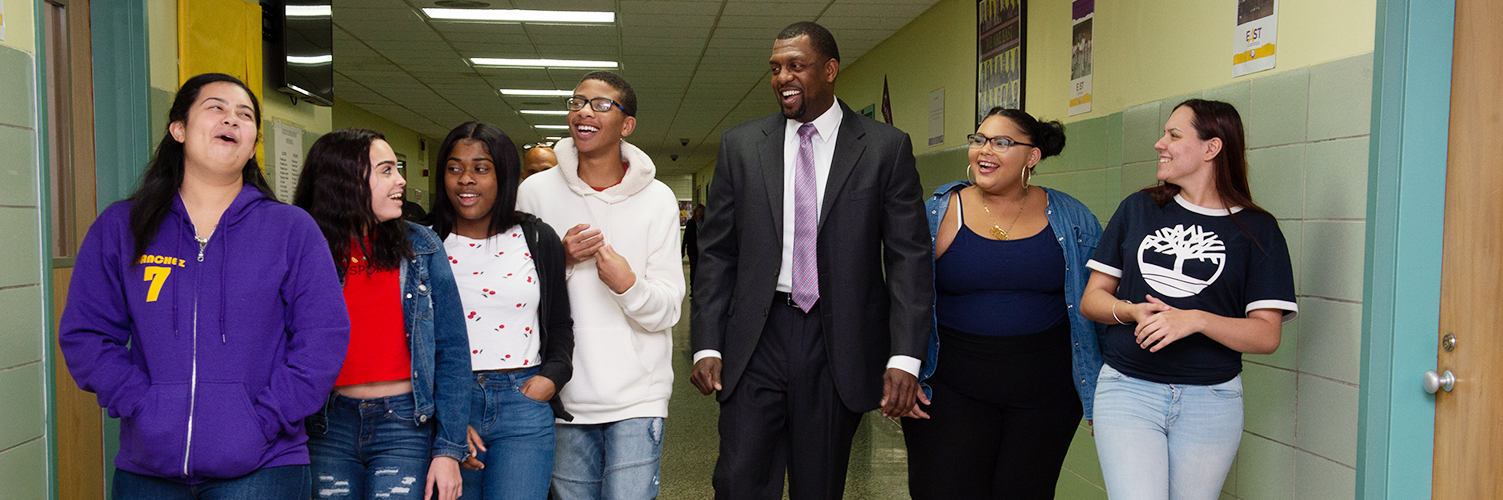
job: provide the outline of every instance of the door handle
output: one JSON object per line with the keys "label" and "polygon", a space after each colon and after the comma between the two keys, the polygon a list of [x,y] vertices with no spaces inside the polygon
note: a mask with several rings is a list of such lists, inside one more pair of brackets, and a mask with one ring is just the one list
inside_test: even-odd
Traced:
{"label": "door handle", "polygon": [[1433,370],[1430,370],[1424,373],[1423,382],[1423,387],[1426,392],[1432,394],[1436,394],[1441,388],[1447,392],[1451,392],[1456,381],[1454,373],[1447,369],[1442,375]]}

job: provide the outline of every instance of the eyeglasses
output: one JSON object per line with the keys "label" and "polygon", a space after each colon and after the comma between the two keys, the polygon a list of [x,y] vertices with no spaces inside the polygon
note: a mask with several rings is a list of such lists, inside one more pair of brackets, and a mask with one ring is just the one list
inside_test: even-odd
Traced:
{"label": "eyeglasses", "polygon": [[992,137],[990,138],[978,133],[967,135],[967,138],[970,148],[977,149],[984,147],[989,141],[995,151],[1004,151],[1014,145],[1022,145],[1032,147],[1037,147],[1032,144],[1019,142],[1004,136]]}
{"label": "eyeglasses", "polygon": [[570,111],[578,111],[583,108],[588,104],[593,111],[598,112],[609,112],[613,106],[619,108],[624,112],[627,112],[618,102],[606,97],[598,97],[590,99],[586,99],[581,97],[570,97],[564,100],[567,107]]}

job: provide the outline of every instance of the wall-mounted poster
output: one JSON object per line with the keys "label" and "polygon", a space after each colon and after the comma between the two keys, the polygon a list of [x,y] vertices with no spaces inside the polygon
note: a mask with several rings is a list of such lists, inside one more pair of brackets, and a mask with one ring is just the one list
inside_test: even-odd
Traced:
{"label": "wall-mounted poster", "polygon": [[1094,0],[1073,0],[1072,5],[1072,24],[1071,69],[1070,81],[1071,87],[1068,115],[1076,115],[1091,111],[1092,93],[1093,53],[1092,45],[1093,41]]}
{"label": "wall-mounted poster", "polygon": [[997,107],[1022,109],[1024,100],[1024,80],[1025,0],[978,0],[978,39],[977,100],[976,116],[978,124],[990,108]]}
{"label": "wall-mounted poster", "polygon": [[1275,64],[1275,45],[1277,34],[1278,0],[1238,0],[1237,7],[1236,29],[1234,35],[1233,76],[1236,77],[1273,68]]}
{"label": "wall-mounted poster", "polygon": [[5,36],[4,23],[3,5],[3,1],[0,1],[0,41],[3,41]]}

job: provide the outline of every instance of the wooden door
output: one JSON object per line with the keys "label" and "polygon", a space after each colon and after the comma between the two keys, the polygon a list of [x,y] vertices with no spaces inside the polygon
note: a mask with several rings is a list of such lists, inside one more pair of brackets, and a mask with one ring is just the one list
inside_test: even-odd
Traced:
{"label": "wooden door", "polygon": [[1439,349],[1437,371],[1451,370],[1456,376],[1454,391],[1437,395],[1433,481],[1433,499],[1503,499],[1503,380],[1503,29],[1503,3],[1496,0],[1457,0],[1456,8],[1446,189],[1439,339],[1450,333],[1457,338],[1453,350]]}
{"label": "wooden door", "polygon": [[[53,240],[50,244],[55,263],[52,270],[52,331],[56,333],[59,318],[65,306],[72,268],[69,264],[96,214],[94,119],[89,0],[51,0],[38,3],[44,11],[48,56],[48,84],[49,148],[48,155],[51,210],[58,216],[51,223]],[[55,341],[53,345],[56,435],[58,496],[59,500],[96,500],[105,498],[105,468],[110,465],[104,456],[101,411],[94,395],[79,389],[67,370]]]}

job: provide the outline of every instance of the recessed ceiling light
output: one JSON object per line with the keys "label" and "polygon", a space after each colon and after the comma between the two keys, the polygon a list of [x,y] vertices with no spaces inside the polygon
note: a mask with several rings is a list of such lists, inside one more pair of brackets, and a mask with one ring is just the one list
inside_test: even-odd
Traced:
{"label": "recessed ceiling light", "polygon": [[538,124],[539,125],[533,125],[534,128],[542,130],[568,130],[570,127],[566,125]]}
{"label": "recessed ceiling light", "polygon": [[330,5],[287,5],[284,13],[288,17],[306,18],[327,17],[331,17],[332,10]]}
{"label": "recessed ceiling light", "polygon": [[619,66],[618,62],[610,61],[581,60],[541,59],[489,58],[475,57],[470,59],[472,63],[479,66],[510,67],[553,68],[598,68],[613,69]]}
{"label": "recessed ceiling light", "polygon": [[499,89],[503,95],[528,96],[555,96],[570,97],[574,94],[573,90],[540,90],[518,89]]}
{"label": "recessed ceiling light", "polygon": [[570,112],[566,110],[519,110],[520,114],[537,115],[566,115]]}
{"label": "recessed ceiling light", "polygon": [[332,63],[332,54],[324,54],[326,55],[304,56],[287,56],[286,59],[289,64],[298,65],[318,65]]}
{"label": "recessed ceiling light", "polygon": [[506,9],[457,9],[423,8],[424,15],[436,20],[510,22],[529,22],[575,24],[615,23],[615,12],[583,11],[561,11]]}

